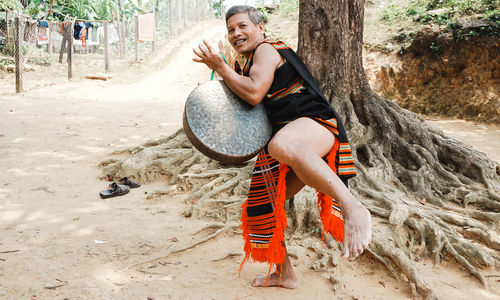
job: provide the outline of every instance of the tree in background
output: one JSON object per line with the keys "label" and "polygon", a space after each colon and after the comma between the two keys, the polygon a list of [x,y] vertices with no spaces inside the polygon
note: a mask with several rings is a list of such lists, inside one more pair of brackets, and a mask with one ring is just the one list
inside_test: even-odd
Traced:
{"label": "tree in background", "polygon": [[4,0],[0,1],[0,11],[7,10],[17,10],[22,9],[22,7],[21,2],[20,2],[17,0]]}
{"label": "tree in background", "polygon": [[298,53],[310,68],[326,96],[344,121],[356,156],[358,176],[350,181],[352,189],[373,214],[384,221],[373,228],[373,240],[367,251],[389,269],[395,278],[399,278],[402,272],[408,279],[414,293],[418,293],[427,298],[435,297],[431,287],[425,280],[413,262],[431,256],[437,266],[445,255],[452,257],[478,279],[486,289],[489,283],[479,269],[500,264],[500,238],[498,231],[500,204],[500,167],[483,154],[447,137],[440,131],[427,125],[421,117],[373,93],[366,78],[362,64],[364,0],[323,1],[300,0]]}

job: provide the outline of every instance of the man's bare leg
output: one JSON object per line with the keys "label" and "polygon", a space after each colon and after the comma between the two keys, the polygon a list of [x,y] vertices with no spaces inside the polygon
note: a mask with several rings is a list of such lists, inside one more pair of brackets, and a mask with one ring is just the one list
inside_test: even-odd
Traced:
{"label": "man's bare leg", "polygon": [[330,168],[322,158],[330,151],[336,138],[329,130],[310,118],[299,118],[283,127],[273,138],[269,144],[269,151],[272,157],[290,166],[300,180],[305,184],[335,198],[341,206],[344,214],[345,230],[343,256],[352,259],[361,254],[371,240],[371,224],[369,212],[349,191],[340,179]]}
{"label": "man's bare leg", "polygon": [[[288,253],[286,253],[285,260],[282,264],[276,264],[276,273],[270,273],[267,286],[275,286],[279,285],[281,287],[292,289],[296,289],[298,286],[298,281],[296,277],[292,266],[289,259]],[[286,199],[289,200],[305,186],[296,175],[293,170],[290,170],[287,175],[286,180]],[[255,287],[261,286],[265,286],[268,274],[256,277],[252,282],[251,285]],[[281,282],[280,279],[280,272],[281,274]]]}

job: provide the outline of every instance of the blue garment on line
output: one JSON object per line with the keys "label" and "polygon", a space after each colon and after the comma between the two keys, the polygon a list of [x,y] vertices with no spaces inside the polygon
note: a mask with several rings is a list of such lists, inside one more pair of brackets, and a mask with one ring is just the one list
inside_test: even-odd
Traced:
{"label": "blue garment on line", "polygon": [[47,25],[49,25],[47,20],[39,20],[39,27],[42,28],[46,28],[50,27]]}
{"label": "blue garment on line", "polygon": [[[82,29],[89,30],[87,29],[91,27],[91,23],[87,22],[76,22],[74,26],[74,38],[78,40],[81,38],[82,34]],[[86,36],[86,40],[88,37],[89,36]]]}

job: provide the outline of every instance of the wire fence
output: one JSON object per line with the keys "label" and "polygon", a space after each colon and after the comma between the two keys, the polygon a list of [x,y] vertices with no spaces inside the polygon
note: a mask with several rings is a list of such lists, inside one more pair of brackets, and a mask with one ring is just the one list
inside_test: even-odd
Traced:
{"label": "wire fence", "polygon": [[44,20],[34,20],[27,16],[10,11],[0,11],[0,93],[22,92],[36,88],[84,78],[108,80],[110,73],[118,71],[148,58],[153,51],[168,42],[169,38],[181,32],[200,20],[213,17],[207,0],[170,0],[150,13],[132,16],[127,16],[115,11],[110,20],[81,20],[67,15],[64,22]]}

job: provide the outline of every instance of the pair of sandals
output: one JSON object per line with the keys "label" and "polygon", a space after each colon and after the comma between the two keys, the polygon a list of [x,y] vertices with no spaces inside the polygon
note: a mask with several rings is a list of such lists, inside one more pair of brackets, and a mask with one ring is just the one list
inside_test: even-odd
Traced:
{"label": "pair of sandals", "polygon": [[132,180],[127,177],[122,178],[117,181],[120,183],[114,182],[113,182],[109,185],[107,190],[105,190],[101,191],[99,195],[100,195],[101,199],[104,199],[123,195],[127,194],[130,190],[132,188],[137,188],[141,185],[137,182]]}

